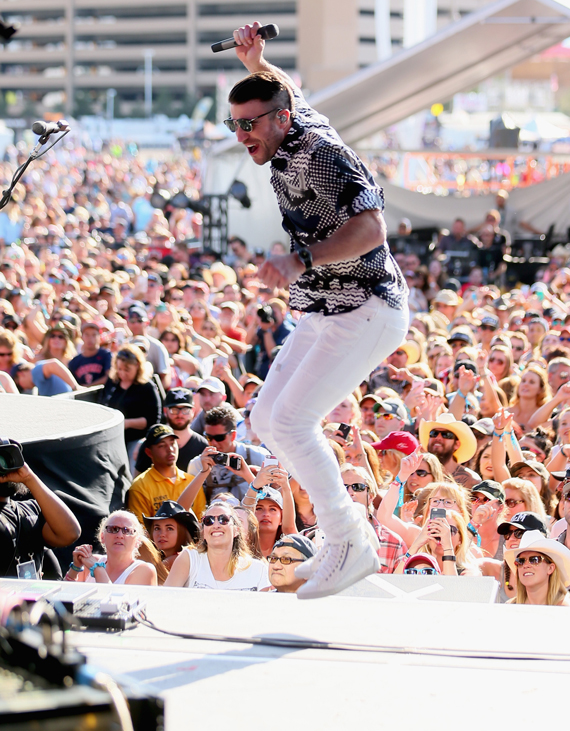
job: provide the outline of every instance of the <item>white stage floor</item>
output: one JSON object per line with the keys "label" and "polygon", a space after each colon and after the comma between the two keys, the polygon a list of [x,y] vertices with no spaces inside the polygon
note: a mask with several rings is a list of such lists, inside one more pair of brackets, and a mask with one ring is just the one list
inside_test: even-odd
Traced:
{"label": "white stage floor", "polygon": [[536,728],[562,718],[570,671],[570,648],[565,629],[566,608],[536,608],[486,604],[360,598],[344,596],[301,602],[295,596],[137,587],[137,593],[147,601],[147,617],[160,627],[182,632],[240,637],[275,637],[367,646],[371,649],[299,649],[174,638],[142,626],[120,633],[71,633],[72,642],[88,656],[90,662],[116,676],[122,675],[166,699],[166,731],[191,728],[203,730],[232,729],[357,729],[365,723],[381,728],[485,731],[486,726]]}

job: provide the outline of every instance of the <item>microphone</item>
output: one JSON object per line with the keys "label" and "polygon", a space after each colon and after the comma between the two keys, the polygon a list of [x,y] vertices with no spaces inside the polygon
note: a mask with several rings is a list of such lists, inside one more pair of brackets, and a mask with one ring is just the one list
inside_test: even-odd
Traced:
{"label": "microphone", "polygon": [[[259,28],[256,35],[258,35],[264,40],[269,40],[279,36],[279,27],[275,24],[269,24]],[[233,37],[213,44],[211,48],[214,53],[234,48],[238,46]]]}
{"label": "microphone", "polygon": [[47,122],[39,120],[32,125],[32,130],[36,135],[40,136],[40,141],[45,142],[52,134],[68,130],[69,126],[66,120],[59,120],[56,122]]}

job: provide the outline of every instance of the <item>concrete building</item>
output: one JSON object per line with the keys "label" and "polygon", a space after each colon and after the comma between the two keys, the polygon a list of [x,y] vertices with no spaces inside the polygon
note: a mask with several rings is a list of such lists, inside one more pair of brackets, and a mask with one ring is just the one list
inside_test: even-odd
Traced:
{"label": "concrete building", "polygon": [[22,26],[12,41],[0,49],[0,92],[12,92],[9,98],[31,105],[37,103],[62,109],[68,114],[86,112],[89,105],[104,114],[108,88],[115,91],[115,110],[128,115],[136,105],[143,106],[146,91],[149,102],[149,70],[152,63],[152,96],[166,94],[179,103],[187,96],[214,95],[217,87],[229,85],[244,73],[232,51],[213,55],[209,45],[230,35],[233,28],[257,18],[262,23],[278,23],[281,35],[267,45],[267,58],[290,72],[297,72],[308,90],[315,91],[378,59],[380,45],[384,55],[406,44],[420,25],[428,27],[423,18],[425,8],[431,6],[432,24],[438,28],[485,4],[486,0],[160,0],[0,0],[0,10],[6,22],[19,22]]}

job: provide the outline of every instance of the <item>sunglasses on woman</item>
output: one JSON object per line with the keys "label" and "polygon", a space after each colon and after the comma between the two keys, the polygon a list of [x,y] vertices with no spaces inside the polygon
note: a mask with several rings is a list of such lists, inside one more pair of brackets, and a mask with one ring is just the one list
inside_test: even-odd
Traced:
{"label": "sunglasses on woman", "polygon": [[513,537],[520,540],[523,536],[526,530],[522,529],[512,529],[505,533],[504,535],[504,539],[507,540],[511,539]]}
{"label": "sunglasses on woman", "polygon": [[517,500],[512,498],[510,498],[505,500],[506,505],[510,508],[514,508],[516,505],[525,503],[524,502],[524,500],[520,499]]}
{"label": "sunglasses on woman", "polygon": [[534,555],[527,557],[523,557],[519,556],[515,558],[514,563],[519,567],[523,567],[528,560],[529,565],[533,565],[536,566],[543,562],[553,563],[550,559],[542,555]]}
{"label": "sunglasses on woman", "polygon": [[368,486],[364,483],[352,483],[354,484],[349,484],[345,485],[347,491],[350,487],[351,488],[353,492],[365,492],[368,488]]}
{"label": "sunglasses on woman", "polygon": [[209,527],[213,526],[216,521],[221,525],[225,526],[229,524],[232,519],[226,514],[222,514],[218,515],[206,515],[202,520],[203,525]]}
{"label": "sunglasses on woman", "polygon": [[109,525],[105,527],[106,532],[110,534],[118,534],[122,532],[123,535],[128,536],[134,535],[136,533],[136,529],[131,527],[127,527],[115,525]]}
{"label": "sunglasses on woman", "polygon": [[297,559],[285,556],[280,557],[275,555],[271,555],[267,557],[268,562],[272,564],[279,562],[283,565],[289,565],[296,562],[304,562],[306,559]]}
{"label": "sunglasses on woman", "polygon": [[404,574],[411,575],[435,575],[437,572],[435,568],[431,568],[427,567],[427,568],[418,569],[414,568],[410,568],[404,569]]}
{"label": "sunglasses on woman", "polygon": [[413,474],[417,475],[417,476],[422,478],[428,476],[428,475],[432,476],[430,472],[426,470],[422,469],[417,469]]}

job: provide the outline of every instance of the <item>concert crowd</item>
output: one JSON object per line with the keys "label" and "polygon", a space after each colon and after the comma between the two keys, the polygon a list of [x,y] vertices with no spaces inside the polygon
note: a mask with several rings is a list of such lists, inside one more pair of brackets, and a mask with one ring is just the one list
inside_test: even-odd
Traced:
{"label": "concert crowd", "polygon": [[[285,236],[260,250],[233,236],[223,256],[202,246],[202,217],[188,208],[154,208],[156,190],[185,189],[200,197],[200,170],[189,156],[146,164],[131,148],[92,152],[70,146],[52,152],[29,170],[0,216],[0,392],[55,397],[70,391],[123,413],[126,462],[132,478],[122,509],[105,516],[93,544],[82,540],[72,505],[58,499],[27,465],[0,477],[0,542],[3,547],[0,576],[24,576],[20,567],[32,563],[32,575],[76,581],[294,593],[311,576],[311,566],[325,537],[305,486],[266,449],[252,429],[250,415],[275,357],[303,314],[289,309],[287,291],[267,288],[256,275],[266,256],[288,252]],[[531,225],[509,217],[508,195],[501,190],[494,207],[476,229],[468,231],[463,220],[449,221],[431,250],[411,245],[413,233],[406,219],[388,243],[409,287],[409,331],[403,343],[325,418],[321,427],[338,461],[348,494],[366,519],[384,573],[494,578],[499,584],[497,602],[569,605],[570,567],[570,249],[557,245],[531,285],[512,284],[508,265],[511,242],[520,230],[537,235]],[[4,187],[24,154],[14,148],[0,168]],[[50,549],[73,544],[73,560],[61,570]],[[11,549],[15,531],[19,545]]]}

